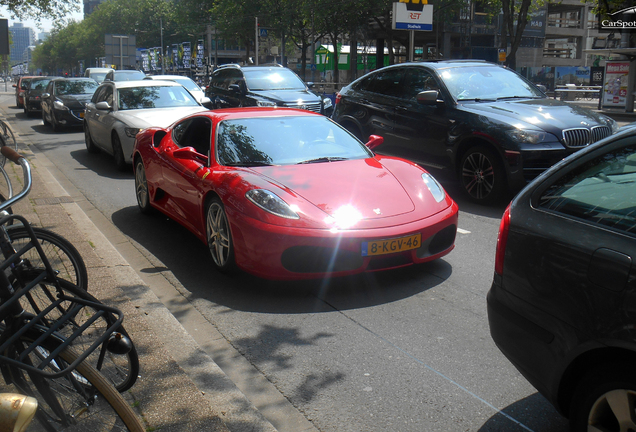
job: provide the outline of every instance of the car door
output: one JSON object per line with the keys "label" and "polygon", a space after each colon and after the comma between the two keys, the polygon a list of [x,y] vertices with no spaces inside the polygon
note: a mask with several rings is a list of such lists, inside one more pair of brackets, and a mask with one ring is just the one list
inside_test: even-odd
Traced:
{"label": "car door", "polygon": [[373,75],[370,79],[363,82],[348,98],[347,103],[350,107],[348,112],[361,122],[364,133],[364,138],[373,134],[384,137],[384,143],[374,149],[378,154],[399,155],[400,151],[399,142],[396,138],[395,117],[395,107],[399,102],[399,96],[401,92],[400,82],[404,73],[401,68],[389,68]]}
{"label": "car door", "polygon": [[91,127],[91,134],[96,144],[107,151],[112,152],[111,132],[114,121],[113,113],[117,110],[117,104],[115,96],[115,90],[113,85],[106,85],[103,92],[99,96],[97,103],[102,102],[106,102],[110,108],[106,109],[102,109],[94,106],[95,112],[93,116]]}
{"label": "car door", "polygon": [[206,117],[193,117],[185,120],[176,125],[173,130],[173,144],[161,147],[159,153],[162,163],[163,188],[167,196],[166,207],[184,224],[196,232],[201,225],[203,190],[201,186],[202,174],[208,164],[211,142],[211,120]]}
{"label": "car door", "polygon": [[[42,116],[44,120],[49,121],[53,121],[53,113],[52,115],[53,108],[53,104],[55,100],[55,81],[51,80],[48,84],[42,96],[41,104],[42,110]],[[48,95],[47,98],[43,96]]]}
{"label": "car door", "polygon": [[433,75],[425,69],[420,67],[405,67],[400,87],[401,91],[394,107],[392,142],[395,147],[394,154],[416,162],[429,168],[440,169],[449,165],[446,144],[451,121],[448,117],[449,112],[442,103],[429,105],[422,104],[417,101],[417,95],[424,91],[440,91],[440,86]]}
{"label": "car door", "polygon": [[216,71],[212,78],[212,82],[210,86],[210,98],[213,104],[213,107],[218,109],[223,108],[230,108],[236,106],[236,102],[233,102],[230,96],[229,86],[231,78],[231,70],[227,69],[222,69],[217,71]]}
{"label": "car door", "polygon": [[636,323],[636,269],[634,265],[636,254],[636,136],[623,138],[585,154],[544,181],[532,196],[532,204],[520,212],[511,212],[515,228],[508,237],[508,244],[515,244],[516,254],[506,254],[505,260],[504,285],[515,286],[514,293],[522,299],[557,318],[583,338],[592,338],[611,335],[617,337],[626,331],[625,322]]}

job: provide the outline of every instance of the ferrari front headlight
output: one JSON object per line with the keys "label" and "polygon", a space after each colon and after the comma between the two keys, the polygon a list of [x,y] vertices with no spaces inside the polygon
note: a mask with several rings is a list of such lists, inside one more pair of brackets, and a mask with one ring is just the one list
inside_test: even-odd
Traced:
{"label": "ferrari front headlight", "polygon": [[439,203],[445,199],[445,192],[443,188],[437,181],[434,177],[427,173],[423,173],[422,178],[435,200]]}
{"label": "ferrari front headlight", "polygon": [[272,192],[264,189],[255,189],[249,191],[245,194],[246,198],[262,209],[277,216],[289,219],[299,219],[299,215],[282,199]]}

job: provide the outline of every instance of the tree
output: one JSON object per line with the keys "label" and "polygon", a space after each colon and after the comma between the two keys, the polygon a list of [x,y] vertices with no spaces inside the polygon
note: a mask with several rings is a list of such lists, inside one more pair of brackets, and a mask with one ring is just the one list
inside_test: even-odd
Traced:
{"label": "tree", "polygon": [[501,45],[502,49],[507,49],[509,38],[510,40],[510,50],[508,53],[505,64],[512,69],[516,69],[516,53],[521,41],[524,30],[528,22],[528,13],[533,0],[522,0],[517,5],[514,0],[501,0],[503,15],[503,19]]}
{"label": "tree", "polygon": [[225,37],[236,39],[246,47],[246,56],[245,61],[249,61],[251,44],[255,41],[255,19],[259,16],[262,9],[262,2],[258,1],[244,0],[218,0],[211,8],[212,15],[216,17],[216,26]]}
{"label": "tree", "polygon": [[16,17],[20,19],[30,18],[36,21],[39,21],[44,18],[50,18],[59,23],[63,22],[65,17],[69,15],[71,12],[79,10],[76,1],[72,0],[0,0],[0,5],[6,7],[9,11],[12,17]]}

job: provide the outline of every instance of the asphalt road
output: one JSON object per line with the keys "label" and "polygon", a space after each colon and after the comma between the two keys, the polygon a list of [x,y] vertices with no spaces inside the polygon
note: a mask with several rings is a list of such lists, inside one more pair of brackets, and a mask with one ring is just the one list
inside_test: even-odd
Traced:
{"label": "asphalt road", "polygon": [[[155,264],[152,269],[137,267],[141,277],[159,271],[195,312],[215,328],[208,349],[226,374],[244,382],[239,386],[281,432],[300,430],[285,412],[295,411],[315,430],[327,432],[396,431],[567,431],[567,422],[536,392],[496,348],[489,334],[485,297],[492,279],[497,232],[504,205],[490,208],[470,205],[457,193],[454,185],[445,185],[460,207],[460,229],[453,253],[433,263],[393,271],[327,281],[272,283],[243,274],[229,278],[213,271],[206,247],[183,228],[161,216],[144,216],[136,209],[133,172],[117,173],[111,156],[87,154],[81,129],[54,133],[37,117],[28,118],[14,106],[14,96],[1,96],[0,107],[20,135],[41,150],[59,169],[60,182],[69,184],[81,191],[115,228],[127,236],[130,245],[116,245],[125,257],[134,262],[138,253]],[[220,339],[232,348],[231,354],[215,352],[213,337]],[[198,333],[195,338],[207,346],[206,334]],[[186,311],[176,318],[188,320]]]}

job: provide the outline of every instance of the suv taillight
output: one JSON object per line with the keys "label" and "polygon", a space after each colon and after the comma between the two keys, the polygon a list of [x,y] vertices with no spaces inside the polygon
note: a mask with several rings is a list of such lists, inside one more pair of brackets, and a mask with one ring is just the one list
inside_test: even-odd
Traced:
{"label": "suv taillight", "polygon": [[341,98],[341,94],[339,93],[337,93],[335,99],[335,103],[336,105],[340,102]]}
{"label": "suv taillight", "polygon": [[500,224],[496,248],[495,267],[495,273],[499,275],[503,275],[503,271],[505,252],[508,236],[510,224],[510,204],[508,206],[503,214]]}

